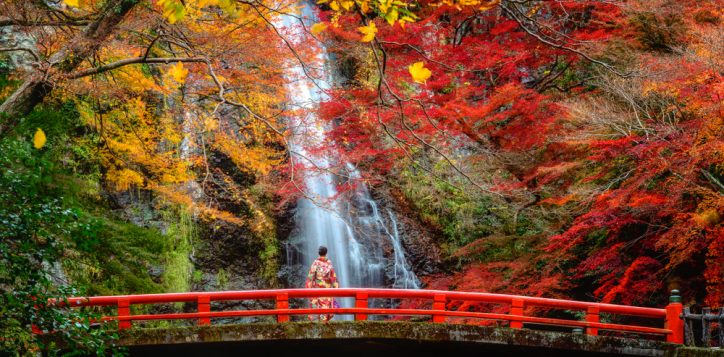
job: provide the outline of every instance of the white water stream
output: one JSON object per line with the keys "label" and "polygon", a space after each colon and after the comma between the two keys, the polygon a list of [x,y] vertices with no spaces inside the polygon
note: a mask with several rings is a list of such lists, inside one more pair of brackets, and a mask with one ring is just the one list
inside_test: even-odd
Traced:
{"label": "white water stream", "polygon": [[[353,191],[338,195],[337,184],[344,179],[325,170],[344,166],[347,179],[359,181],[360,175],[355,167],[318,153],[313,149],[326,142],[328,127],[315,113],[318,103],[327,99],[325,92],[333,81],[328,68],[321,77],[312,81],[305,73],[303,66],[295,59],[289,65],[285,75],[289,82],[288,86],[290,106],[304,109],[305,117],[293,116],[288,119],[292,134],[290,143],[295,154],[293,160],[308,167],[301,173],[304,177],[306,196],[298,201],[295,216],[295,229],[287,247],[287,263],[295,272],[300,282],[317,255],[317,250],[320,245],[328,246],[328,257],[333,262],[341,287],[374,287],[419,288],[419,281],[408,264],[399,236],[396,217],[389,209],[386,217],[380,214],[377,204],[363,183],[358,184]],[[274,25],[283,29],[290,43],[299,43],[306,36],[298,19],[291,16],[280,16]],[[315,22],[317,17],[306,3],[300,12],[307,29]],[[319,44],[316,66],[327,66],[331,61],[323,46]],[[342,301],[341,306],[351,306],[351,301]]]}

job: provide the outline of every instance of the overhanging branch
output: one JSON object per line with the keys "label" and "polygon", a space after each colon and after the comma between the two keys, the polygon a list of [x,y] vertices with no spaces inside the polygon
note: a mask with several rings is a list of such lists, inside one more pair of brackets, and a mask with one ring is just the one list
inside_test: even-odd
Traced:
{"label": "overhanging branch", "polygon": [[67,78],[74,79],[101,73],[119,68],[127,65],[136,64],[167,64],[181,62],[185,63],[192,62],[208,63],[208,59],[204,57],[185,57],[181,58],[173,57],[155,58],[135,57],[121,60],[97,67],[91,68],[70,74]]}
{"label": "overhanging branch", "polygon": [[28,48],[22,47],[0,47],[0,52],[21,51],[30,53],[33,57],[34,57],[35,61],[39,61],[40,59],[38,54],[33,50]]}
{"label": "overhanging branch", "polygon": [[85,20],[81,19],[75,20],[60,20],[56,21],[50,20],[32,20],[10,19],[0,19],[0,27],[14,26],[27,27],[45,26],[52,27],[61,27],[68,26],[72,27],[79,26],[85,26],[89,24],[91,20]]}

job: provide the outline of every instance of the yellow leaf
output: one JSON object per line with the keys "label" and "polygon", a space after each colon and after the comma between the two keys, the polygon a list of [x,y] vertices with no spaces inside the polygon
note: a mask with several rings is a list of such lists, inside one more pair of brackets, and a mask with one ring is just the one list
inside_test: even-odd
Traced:
{"label": "yellow leaf", "polygon": [[369,2],[367,1],[362,1],[360,4],[360,9],[362,12],[363,13],[368,13],[370,9],[369,6]]}
{"label": "yellow leaf", "polygon": [[332,1],[330,4],[330,8],[334,11],[339,11],[339,3],[336,1]]}
{"label": "yellow leaf", "polygon": [[310,32],[314,35],[317,35],[327,29],[327,24],[322,22],[318,23],[315,23],[315,24],[311,26]]}
{"label": "yellow leaf", "polygon": [[408,22],[411,23],[415,21],[415,19],[413,17],[409,16],[404,16],[400,19],[400,23]]}
{"label": "yellow leaf", "polygon": [[46,136],[42,129],[38,128],[34,136],[33,140],[33,144],[36,149],[40,149],[45,145],[46,141]]}
{"label": "yellow leaf", "polygon": [[65,4],[68,6],[75,7],[79,7],[79,0],[64,0]]}
{"label": "yellow leaf", "polygon": [[197,0],[196,3],[197,7],[200,8],[209,7],[218,5],[218,0]]}
{"label": "yellow leaf", "polygon": [[387,21],[389,25],[394,25],[394,24],[397,20],[399,16],[397,9],[393,8],[391,8],[387,13],[385,17],[386,22]]}
{"label": "yellow leaf", "polygon": [[183,3],[176,0],[159,0],[159,4],[163,7],[163,14],[167,19],[170,24],[173,24],[184,17],[186,13],[186,9]]}
{"label": "yellow leaf", "polygon": [[431,75],[431,71],[424,67],[424,62],[417,62],[409,66],[409,72],[415,82],[424,84]]}
{"label": "yellow leaf", "polygon": [[354,5],[354,1],[352,1],[342,0],[341,3],[342,7],[346,10],[349,11],[352,7]]}
{"label": "yellow leaf", "polygon": [[368,26],[359,27],[358,30],[360,32],[364,35],[361,40],[363,42],[370,42],[374,39],[377,32],[378,31],[374,22],[370,22]]}
{"label": "yellow leaf", "polygon": [[168,72],[168,73],[176,82],[180,83],[184,83],[185,79],[188,74],[188,70],[184,68],[182,62],[178,62],[174,65],[172,65]]}
{"label": "yellow leaf", "polygon": [[495,5],[485,4],[487,5],[483,5],[478,9],[481,11],[486,11],[491,9],[495,7]]}
{"label": "yellow leaf", "polygon": [[391,3],[391,1],[381,0],[380,0],[378,6],[380,12],[386,14],[388,10]]}

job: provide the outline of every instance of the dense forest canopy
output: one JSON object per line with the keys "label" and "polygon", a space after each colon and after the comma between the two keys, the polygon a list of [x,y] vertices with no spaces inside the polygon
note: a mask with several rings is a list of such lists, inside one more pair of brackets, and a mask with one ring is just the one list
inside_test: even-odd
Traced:
{"label": "dense forest canopy", "polygon": [[[220,234],[241,226],[258,240],[264,276],[275,276],[280,260],[272,216],[307,194],[300,168],[316,168],[289,143],[288,119],[309,109],[289,106],[289,68],[302,64],[304,76],[318,81],[330,67],[336,77],[317,113],[329,124],[329,139],[314,149],[340,163],[325,170],[341,177],[341,195],[360,182],[386,187],[420,221],[436,230],[445,263],[440,272],[423,277],[426,287],[574,298],[640,305],[662,305],[668,288],[681,288],[687,302],[721,306],[724,302],[724,110],[722,8],[717,0],[580,0],[446,0],[440,1],[322,0],[315,4],[316,20],[303,21],[298,2],[256,0],[10,0],[0,3],[0,163],[2,167],[0,271],[4,336],[1,349],[33,351],[42,347],[29,333],[30,323],[67,331],[80,349],[106,350],[103,333],[87,328],[90,316],[75,317],[86,325],[64,326],[68,312],[33,308],[39,298],[89,293],[157,292],[185,289],[192,276],[166,273],[161,282],[128,279],[157,260],[187,272],[194,224],[199,223]],[[133,219],[114,213],[127,197],[151,196],[163,219],[176,222],[160,231],[128,223]],[[305,34],[297,37],[280,19],[285,16],[297,19]],[[109,269],[97,248],[102,246],[119,266]],[[347,162],[360,169],[361,177],[348,177]],[[333,63],[322,63],[318,52],[323,46]],[[131,247],[139,254],[118,255],[119,246]]]}

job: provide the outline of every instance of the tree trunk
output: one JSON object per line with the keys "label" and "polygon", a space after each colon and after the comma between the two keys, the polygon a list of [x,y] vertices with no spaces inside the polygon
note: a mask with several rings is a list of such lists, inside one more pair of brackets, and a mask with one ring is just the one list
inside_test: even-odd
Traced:
{"label": "tree trunk", "polygon": [[38,70],[30,75],[0,106],[0,113],[4,113],[5,117],[0,124],[0,135],[14,127],[21,117],[27,114],[50,93],[53,88],[52,74],[67,74],[77,68],[80,63],[90,57],[104,42],[133,7],[138,4],[138,0],[109,0],[101,11],[98,17],[92,22],[79,34],[57,52],[50,57],[48,61],[51,65],[50,76]]}

